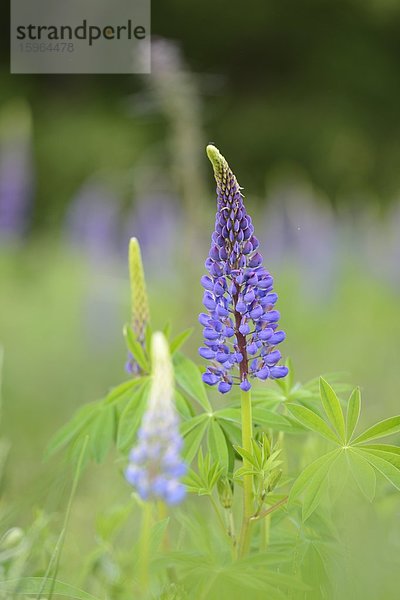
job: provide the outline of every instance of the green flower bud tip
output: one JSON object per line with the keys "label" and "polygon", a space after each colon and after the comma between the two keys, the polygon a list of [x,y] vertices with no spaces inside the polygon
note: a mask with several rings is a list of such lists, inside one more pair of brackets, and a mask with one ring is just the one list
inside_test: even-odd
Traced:
{"label": "green flower bud tip", "polygon": [[206,152],[208,157],[212,164],[215,178],[217,183],[221,185],[224,180],[224,174],[226,178],[226,176],[229,171],[229,166],[226,160],[215,146],[210,143],[206,148]]}
{"label": "green flower bud tip", "polygon": [[139,341],[143,342],[145,333],[146,326],[150,318],[145,279],[140,247],[138,240],[132,237],[129,244],[129,268],[130,274],[131,296],[132,324],[132,328]]}

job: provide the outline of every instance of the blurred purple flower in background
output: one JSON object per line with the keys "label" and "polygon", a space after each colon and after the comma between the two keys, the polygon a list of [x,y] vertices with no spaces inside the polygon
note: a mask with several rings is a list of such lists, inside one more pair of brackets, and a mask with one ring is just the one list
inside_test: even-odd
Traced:
{"label": "blurred purple flower in background", "polygon": [[339,242],[339,228],[332,210],[327,201],[317,196],[311,185],[303,181],[295,181],[288,179],[272,188],[268,196],[268,203],[265,211],[264,224],[261,228],[260,238],[267,246],[270,263],[275,269],[290,266],[294,266],[301,275],[302,288],[307,295],[314,299],[321,300],[331,293],[334,285],[336,273],[340,263]]}
{"label": "blurred purple flower in background", "polygon": [[273,308],[277,300],[277,294],[273,292],[273,278],[262,264],[262,257],[258,251],[259,242],[255,236],[251,218],[246,211],[238,183],[225,159],[214,146],[208,145],[207,153],[213,165],[217,188],[217,214],[210,252],[206,264],[209,274],[200,280],[205,290],[203,302],[207,312],[200,315],[199,319],[204,328],[204,347],[199,349],[200,355],[211,362],[203,376],[203,381],[209,385],[217,384],[221,393],[229,392],[236,377],[232,373],[233,367],[238,366],[240,374],[238,378],[241,389],[247,392],[251,387],[249,376],[261,379],[285,377],[288,371],[287,367],[277,365],[282,356],[276,346],[285,339],[284,331],[278,331],[279,312]]}
{"label": "blurred purple flower in background", "polygon": [[33,166],[31,138],[31,118],[30,111],[27,105],[21,101],[14,101],[11,107],[4,108],[0,116],[0,240],[18,240],[24,237],[29,227],[29,222],[32,210],[34,173]]}
{"label": "blurred purple flower in background", "polygon": [[388,284],[394,289],[400,289],[400,202],[396,201],[383,215],[379,205],[371,203],[360,213],[342,216],[344,245],[348,248],[352,246],[355,257],[355,264],[362,272],[366,272],[379,280]]}
{"label": "blurred purple flower in background", "polygon": [[118,249],[119,233],[119,217],[120,207],[118,199],[109,187],[98,179],[92,178],[83,185],[71,201],[67,215],[65,230],[67,241],[81,253],[83,251],[88,257],[97,261],[115,258]]}
{"label": "blurred purple flower in background", "polygon": [[123,241],[126,248],[126,240],[134,233],[140,237],[140,243],[143,255],[150,271],[159,277],[170,277],[174,272],[174,264],[179,248],[177,244],[179,236],[181,217],[179,211],[179,200],[167,191],[153,191],[155,192],[139,194],[136,198],[134,206],[128,215],[124,227]]}
{"label": "blurred purple flower in background", "polygon": [[119,275],[122,268],[118,255],[118,246],[120,235],[120,221],[119,217],[120,207],[119,199],[99,176],[88,179],[72,199],[67,214],[64,229],[65,240],[86,268],[85,281],[86,290],[82,298],[82,325],[91,351],[97,355],[107,352],[110,344],[116,344],[119,338],[117,333],[120,320],[121,293],[124,281]]}

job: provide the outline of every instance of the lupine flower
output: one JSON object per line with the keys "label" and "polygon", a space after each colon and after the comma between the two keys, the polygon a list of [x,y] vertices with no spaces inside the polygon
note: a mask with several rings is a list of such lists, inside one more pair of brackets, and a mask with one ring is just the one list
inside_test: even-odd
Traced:
{"label": "lupine flower", "polygon": [[[226,160],[212,144],[206,148],[208,156],[212,163],[217,184],[217,213],[210,251],[205,264],[209,274],[202,277],[201,282],[205,289],[203,303],[208,312],[200,314],[199,321],[204,327],[204,346],[199,349],[200,355],[211,362],[203,376],[203,381],[209,385],[217,385],[221,393],[230,392],[233,383],[238,383],[243,391],[251,389],[250,377],[262,380],[287,376],[288,368],[277,365],[282,356],[276,346],[286,338],[284,332],[278,329],[279,312],[275,308],[277,294],[273,292],[273,278],[262,264],[262,257],[258,250],[259,242],[255,236],[251,218],[246,211],[239,185]],[[239,371],[239,375],[233,375],[235,366]]]}
{"label": "lupine flower", "polygon": [[160,499],[171,505],[181,502],[185,495],[185,488],[180,479],[186,472],[186,467],[180,456],[183,441],[179,432],[178,419],[174,403],[173,372],[168,343],[163,333],[157,332],[152,335],[151,349],[153,370],[153,376],[147,409],[144,415],[138,434],[137,444],[130,453],[129,464],[126,470],[126,478],[129,483],[134,486],[143,500]]}
{"label": "lupine flower", "polygon": [[[139,241],[135,238],[131,238],[129,246],[129,265],[131,293],[131,308],[132,312],[131,321],[131,327],[136,339],[140,344],[144,345],[146,328],[149,321],[149,309],[144,272]],[[126,365],[126,371],[132,374],[137,374],[141,371],[139,366],[130,353]]]}

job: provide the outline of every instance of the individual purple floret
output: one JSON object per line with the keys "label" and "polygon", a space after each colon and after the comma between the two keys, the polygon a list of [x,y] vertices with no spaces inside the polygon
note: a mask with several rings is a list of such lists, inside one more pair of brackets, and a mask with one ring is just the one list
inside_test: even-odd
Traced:
{"label": "individual purple floret", "polygon": [[[277,365],[282,356],[276,346],[285,339],[285,333],[278,329],[279,312],[274,308],[277,300],[277,294],[273,292],[273,278],[262,264],[262,257],[258,250],[259,242],[255,236],[251,218],[246,211],[238,183],[226,160],[213,145],[207,147],[208,156],[213,165],[217,188],[217,213],[210,251],[205,264],[209,274],[202,277],[201,282],[205,290],[203,300],[207,313],[200,314],[199,321],[204,327],[204,346],[199,349],[200,355],[211,362],[203,376],[203,381],[209,385],[217,385],[221,393],[229,392],[234,383],[239,383],[242,390],[247,391],[252,387],[249,378],[255,377],[261,380],[282,378],[288,374],[288,367]],[[232,374],[237,365],[239,369],[239,377]]]}
{"label": "individual purple floret", "polygon": [[127,481],[136,488],[138,493],[143,500],[159,499],[171,505],[181,502],[185,495],[185,488],[180,479],[186,472],[186,466],[180,455],[183,443],[179,430],[179,423],[173,400],[173,373],[167,340],[162,333],[157,332],[152,337],[152,353],[153,377],[148,406],[138,432],[137,444],[132,450],[129,457],[129,464],[125,473]]}

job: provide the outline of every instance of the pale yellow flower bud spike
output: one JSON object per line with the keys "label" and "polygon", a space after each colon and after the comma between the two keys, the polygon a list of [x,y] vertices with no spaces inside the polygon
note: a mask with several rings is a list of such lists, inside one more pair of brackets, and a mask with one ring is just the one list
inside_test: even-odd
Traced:
{"label": "pale yellow flower bud spike", "polygon": [[131,374],[136,375],[148,371],[149,366],[146,354],[146,333],[149,328],[150,314],[144,272],[139,241],[135,238],[131,238],[129,245],[129,264],[131,299],[131,320],[129,325],[125,326],[124,331],[124,335],[127,341],[129,352],[128,360],[126,364],[126,371]]}
{"label": "pale yellow flower bud spike", "polygon": [[137,238],[131,238],[129,245],[129,267],[130,277],[131,299],[131,323],[132,329],[138,341],[143,342],[144,340],[146,327],[149,321],[150,317],[147,293],[143,266],[140,247]]}

